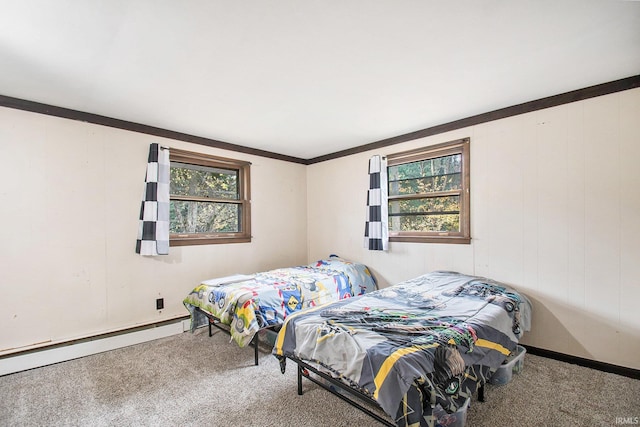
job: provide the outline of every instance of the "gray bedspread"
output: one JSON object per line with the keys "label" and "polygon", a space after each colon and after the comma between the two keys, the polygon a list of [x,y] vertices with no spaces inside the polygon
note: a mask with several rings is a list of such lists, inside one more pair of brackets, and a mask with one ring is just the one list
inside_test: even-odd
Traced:
{"label": "gray bedspread", "polygon": [[311,362],[348,385],[372,397],[398,425],[432,425],[431,406],[439,403],[446,411],[454,412],[475,392],[479,384],[484,383],[515,348],[524,331],[529,330],[531,322],[531,304],[526,297],[507,286],[489,279],[440,271],[427,274],[375,292],[295,313],[286,320],[277,338],[273,353],[282,360],[287,357]]}

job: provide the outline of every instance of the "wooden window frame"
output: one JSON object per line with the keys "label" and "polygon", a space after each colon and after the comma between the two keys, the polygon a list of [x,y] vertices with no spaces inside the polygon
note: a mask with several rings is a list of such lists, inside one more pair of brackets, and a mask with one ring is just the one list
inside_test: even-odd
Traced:
{"label": "wooden window frame", "polygon": [[[461,154],[462,158],[461,182],[463,187],[453,195],[460,195],[460,232],[425,232],[409,231],[393,232],[389,229],[389,242],[398,242],[435,243],[466,244],[471,243],[470,218],[470,138],[465,138],[457,140],[393,154],[387,156],[387,167],[430,159],[450,155]],[[401,195],[399,196],[389,196],[389,202],[400,200],[405,200],[418,197],[414,195]],[[433,195],[451,195],[451,192],[440,192]]]}
{"label": "wooden window frame", "polygon": [[[233,233],[213,233],[209,234],[199,233],[190,233],[186,234],[176,233],[170,233],[170,246],[180,246],[237,243],[244,243],[251,242],[251,231],[250,162],[243,161],[172,148],[170,152],[170,161],[200,166],[238,170],[239,200],[233,200],[212,200],[227,203],[235,203],[241,206],[240,231]],[[190,200],[199,201],[197,197],[192,198],[188,197],[170,195],[170,200]]]}

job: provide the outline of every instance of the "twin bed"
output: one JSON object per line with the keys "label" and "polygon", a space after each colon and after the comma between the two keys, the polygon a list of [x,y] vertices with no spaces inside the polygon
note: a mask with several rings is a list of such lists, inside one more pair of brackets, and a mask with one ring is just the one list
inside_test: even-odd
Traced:
{"label": "twin bed", "polygon": [[[260,302],[252,302],[250,312],[243,321],[243,328],[231,327],[232,334],[239,345],[245,345],[260,328],[277,325],[279,330],[273,350],[284,373],[287,361],[295,362],[298,373],[298,393],[302,395],[302,379],[307,378],[364,411],[382,423],[391,426],[435,426],[436,420],[432,413],[443,410],[450,414],[465,408],[473,395],[479,391],[517,346],[523,332],[529,330],[531,321],[531,305],[527,298],[506,285],[488,279],[451,272],[433,272],[377,291],[366,266],[332,258],[315,263],[337,283],[346,280],[336,277],[345,274],[351,284],[351,292],[344,292],[344,286],[338,284],[336,295],[312,299],[295,306],[287,304],[288,298],[280,299],[286,305],[263,310]],[[230,312],[217,312],[210,305],[202,304],[204,309],[221,318],[228,318]],[[215,289],[204,290],[196,288],[190,295],[209,294],[216,301]],[[337,267],[354,266],[358,274],[338,273]],[[317,288],[326,288],[327,278],[314,277]],[[185,299],[186,308],[200,307],[194,299]],[[263,298],[260,292],[252,298],[241,298],[238,302]],[[193,324],[197,325],[197,310],[191,308]],[[366,285],[354,284],[357,278],[365,278]],[[236,322],[243,316],[235,313]]]}
{"label": "twin bed", "polygon": [[191,332],[201,326],[208,325],[211,336],[211,326],[215,326],[229,333],[234,341],[241,347],[253,344],[255,352],[255,364],[258,365],[258,332],[269,329],[277,331],[286,317],[297,311],[370,292],[376,289],[376,283],[369,270],[365,265],[348,261],[332,254],[328,258],[306,265],[287,268],[281,268],[249,275],[236,275],[204,281],[187,295],[183,303],[191,315]]}

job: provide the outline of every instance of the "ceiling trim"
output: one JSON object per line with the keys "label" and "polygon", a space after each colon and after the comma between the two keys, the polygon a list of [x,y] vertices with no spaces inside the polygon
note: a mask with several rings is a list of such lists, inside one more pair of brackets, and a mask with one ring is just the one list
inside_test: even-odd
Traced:
{"label": "ceiling trim", "polygon": [[90,123],[171,139],[222,149],[301,164],[307,164],[307,160],[300,158],[248,147],[240,145],[165,129],[138,123],[117,119],[109,117],[32,101],[0,95],[0,106],[10,108]]}
{"label": "ceiling trim", "polygon": [[306,164],[312,164],[334,159],[405,142],[488,122],[535,111],[596,97],[640,87],[640,75],[637,75],[621,79],[536,100],[461,119],[447,123],[366,144],[356,147],[309,159]]}
{"label": "ceiling trim", "polygon": [[421,138],[526,113],[640,87],[640,74],[629,77],[568,92],[504,108],[442,124],[325,155],[307,159],[295,157],[207,138],[109,117],[2,95],[0,95],[0,107],[5,107],[116,128],[124,130],[193,143],[206,146],[306,165],[318,163]]}

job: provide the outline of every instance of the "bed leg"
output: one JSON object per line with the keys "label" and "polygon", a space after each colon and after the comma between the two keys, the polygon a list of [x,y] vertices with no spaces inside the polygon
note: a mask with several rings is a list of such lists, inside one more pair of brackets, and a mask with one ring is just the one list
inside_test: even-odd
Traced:
{"label": "bed leg", "polygon": [[297,385],[298,389],[297,391],[298,395],[302,395],[302,367],[299,365],[298,364],[297,371]]}
{"label": "bed leg", "polygon": [[253,340],[254,342],[254,363],[256,367],[259,363],[258,362],[258,358],[259,336],[257,332],[254,336]]}
{"label": "bed leg", "polygon": [[478,401],[483,402],[485,401],[485,385],[483,382],[478,389]]}

